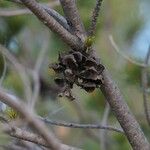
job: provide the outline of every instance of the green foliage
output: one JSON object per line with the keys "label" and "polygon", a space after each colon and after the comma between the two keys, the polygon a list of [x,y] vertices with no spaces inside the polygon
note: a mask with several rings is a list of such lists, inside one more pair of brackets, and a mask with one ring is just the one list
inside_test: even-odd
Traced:
{"label": "green foliage", "polygon": [[16,72],[15,70],[10,70],[12,71],[9,71],[7,76],[6,77],[5,81],[4,82],[4,86],[11,90],[15,91],[18,95],[22,96],[23,94],[23,87],[22,82],[20,78]]}
{"label": "green foliage", "polygon": [[127,75],[126,81],[131,84],[139,84],[141,80],[141,67],[135,65],[130,63],[129,63],[126,65],[125,72]]}
{"label": "green foliage", "polygon": [[63,43],[61,39],[60,41],[60,39],[56,34],[52,34],[51,41],[51,50],[48,52],[50,52],[49,56],[50,55],[52,60],[51,60],[52,62],[54,58],[56,60],[58,56],[59,53],[63,51],[67,51],[68,49],[64,43]]}
{"label": "green foliage", "polygon": [[99,146],[100,148],[99,144],[98,144],[95,142],[89,139],[87,139],[84,144],[83,147],[84,150],[99,150]]}
{"label": "green foliage", "polygon": [[102,92],[101,94],[99,90],[96,90],[90,94],[89,95],[88,99],[86,101],[86,107],[91,110],[93,110],[97,112],[102,112],[102,110],[103,110],[105,105],[103,104],[105,104],[104,97],[102,94]]}
{"label": "green foliage", "polygon": [[87,39],[86,38],[84,45],[85,43],[85,47],[91,47],[93,45],[95,38],[95,36],[88,36]]}
{"label": "green foliage", "polygon": [[22,28],[26,23],[27,20],[25,16],[15,16],[17,17],[7,18],[5,20],[7,23],[8,29],[9,29],[7,33],[7,39],[10,39],[12,36],[17,34]]}
{"label": "green foliage", "polygon": [[29,17],[23,16],[14,16],[16,17],[12,17],[4,18],[5,17],[0,18],[0,43],[8,45],[10,41],[11,38],[21,31],[21,30],[26,24],[28,19],[27,18]]}
{"label": "green foliage", "polygon": [[19,117],[19,113],[15,110],[9,107],[7,107],[4,113],[9,120],[13,120],[18,118]]}
{"label": "green foliage", "polygon": [[131,149],[130,145],[128,144],[127,143],[127,138],[124,136],[120,134],[113,134],[111,144],[111,150],[119,150],[119,149],[123,150],[127,150]]}

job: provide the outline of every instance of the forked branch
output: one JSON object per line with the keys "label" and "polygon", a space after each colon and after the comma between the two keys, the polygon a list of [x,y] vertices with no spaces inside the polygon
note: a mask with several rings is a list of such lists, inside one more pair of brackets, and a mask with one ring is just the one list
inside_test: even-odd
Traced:
{"label": "forked branch", "polygon": [[61,25],[51,16],[34,0],[21,0],[21,2],[33,12],[39,19],[40,20],[48,27],[49,27],[49,29],[58,34],[62,40],[72,48],[75,49],[80,49],[82,44],[82,46],[83,48],[83,44],[79,38],[73,35],[69,32]]}

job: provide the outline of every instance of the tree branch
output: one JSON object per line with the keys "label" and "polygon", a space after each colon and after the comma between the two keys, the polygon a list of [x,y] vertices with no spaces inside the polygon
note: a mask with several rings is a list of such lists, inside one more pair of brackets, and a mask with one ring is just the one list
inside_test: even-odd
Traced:
{"label": "tree branch", "polygon": [[[121,93],[119,89],[113,81],[110,76],[106,68],[103,73],[104,83],[101,87],[101,89],[107,100],[110,105],[111,108],[119,122],[123,129],[131,145],[134,150],[149,150],[150,146],[139,125],[132,113],[130,112],[129,108],[123,98]],[[42,22],[45,22],[46,25],[55,32],[59,34],[64,41],[65,42],[72,48],[78,49],[78,50],[83,48],[84,44],[80,41],[74,36],[64,29],[61,25],[56,22],[54,18],[48,15],[45,10],[44,10],[37,4],[35,0],[21,0],[27,7],[31,9]],[[69,21],[73,20],[73,16],[71,19],[71,16]],[[47,136],[44,138],[49,139]],[[0,95],[3,94],[0,91]],[[79,37],[82,39],[80,35]],[[12,107],[16,108],[15,106]]]}
{"label": "tree branch", "polygon": [[51,16],[34,0],[21,0],[23,4],[31,10],[39,19],[40,20],[48,27],[53,31],[59,35],[63,41],[71,47],[71,48],[76,49],[81,49],[81,46],[83,49],[83,44],[80,39],[73,35],[69,32],[62,26]]}
{"label": "tree branch", "polygon": [[130,111],[128,106],[124,100],[120,91],[116,84],[113,82],[106,68],[105,71],[103,73],[104,83],[101,87],[101,89],[107,100],[114,114],[119,122],[125,133],[131,145],[134,150],[149,150],[150,148],[149,142],[148,142],[139,125],[132,113]]}
{"label": "tree branch", "polygon": [[[4,131],[4,132],[11,136],[16,138],[19,139],[31,142],[36,144],[39,145],[49,148],[52,148],[50,147],[49,146],[41,136],[40,138],[40,136],[25,130],[20,129],[20,128],[8,126],[8,125],[6,126],[5,124]],[[60,149],[63,150],[82,150],[74,147],[73,147],[63,144],[62,143]]]}
{"label": "tree branch", "polygon": [[[100,142],[101,148],[102,150],[106,150],[108,140],[106,139],[108,139],[107,136],[107,130],[102,130],[104,131],[100,131]],[[102,121],[102,125],[107,125],[108,123],[108,119],[110,111],[110,107],[108,103],[106,103],[106,104],[103,115]]]}
{"label": "tree branch", "polygon": [[76,6],[76,0],[60,0],[60,2],[62,6],[63,10],[69,25],[75,35],[76,34],[83,42],[85,39],[85,37],[86,33],[82,22],[80,18],[80,16],[78,10]]}
{"label": "tree branch", "polygon": [[25,104],[20,101],[22,100],[15,100],[11,98],[8,94],[1,89],[0,90],[0,101],[1,101],[14,109],[20,113],[29,124],[30,125],[35,129],[36,129],[36,130],[47,143],[49,147],[55,150],[65,150],[67,149],[62,149],[61,146],[60,142],[57,140],[47,128],[44,124],[43,122],[42,122],[34,116],[32,112],[27,108]]}
{"label": "tree branch", "polygon": [[40,51],[35,64],[34,68],[32,72],[33,80],[33,91],[32,98],[30,102],[29,107],[34,110],[34,107],[38,99],[40,90],[40,75],[39,75],[41,67],[45,57],[46,53],[48,49],[48,42],[49,44],[48,40],[44,40],[43,43],[43,45]]}
{"label": "tree branch", "polygon": [[[144,105],[144,109],[146,117],[146,119],[150,127],[150,116],[149,109],[148,96],[147,92],[148,84],[148,72],[147,71],[148,67],[142,67],[142,85],[143,95]],[[148,52],[145,59],[145,66],[148,66],[148,64],[150,56],[150,45],[148,51]]]}
{"label": "tree branch", "polygon": [[48,124],[53,125],[67,127],[71,128],[75,128],[90,129],[104,129],[105,130],[118,132],[123,134],[124,133],[122,129],[119,129],[115,127],[109,126],[105,126],[98,124],[100,125],[96,124],[82,124],[72,123],[60,122],[52,120],[45,118],[40,117],[41,120]]}

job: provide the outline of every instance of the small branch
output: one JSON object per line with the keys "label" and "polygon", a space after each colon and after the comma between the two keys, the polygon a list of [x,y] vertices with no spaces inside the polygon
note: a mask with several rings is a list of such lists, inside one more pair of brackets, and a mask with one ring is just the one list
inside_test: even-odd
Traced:
{"label": "small branch", "polygon": [[[100,131],[100,142],[101,148],[102,150],[106,150],[107,148],[106,149],[107,143],[107,130],[102,130],[104,131]],[[110,107],[108,103],[106,103],[106,104],[103,116],[102,121],[102,123],[101,124],[105,126],[107,125],[109,115],[110,111]]]}
{"label": "small branch", "polygon": [[35,115],[31,112],[23,102],[22,104],[22,100],[15,100],[10,97],[3,89],[0,89],[0,101],[1,101],[14,109],[20,113],[20,115],[24,117],[24,118],[29,124],[30,125],[40,134],[47,143],[49,147],[55,150],[67,150],[65,149],[61,149],[61,145],[60,143],[47,128],[44,124],[43,122],[42,122],[38,119],[36,119]]}
{"label": "small branch", "polygon": [[96,5],[93,11],[92,17],[91,24],[89,31],[89,36],[93,36],[95,34],[96,26],[98,19],[99,14],[101,6],[103,0],[96,0]]}
{"label": "small branch", "polygon": [[[39,145],[49,148],[50,148],[48,144],[47,144],[43,138],[38,135],[25,130],[23,130],[19,128],[15,127],[5,126],[4,128],[4,132],[11,136],[16,138],[19,139],[26,141],[28,141],[36,144]],[[63,144],[61,144],[61,148],[59,149],[63,150],[61,149],[68,150],[82,150],[74,147],[73,147]]]}
{"label": "small branch", "polygon": [[41,67],[42,64],[45,56],[48,49],[48,42],[49,41],[45,40],[41,49],[39,53],[38,57],[36,61],[35,66],[32,72],[34,84],[33,92],[32,97],[32,99],[29,105],[30,108],[33,109],[37,100],[39,95],[40,85],[39,75]]}
{"label": "small branch", "polygon": [[109,35],[109,39],[111,43],[112,47],[113,45],[114,50],[117,50],[115,51],[123,57],[123,58],[136,65],[141,67],[145,67],[148,66],[144,64],[146,63],[141,63],[134,60],[119,50],[118,46],[117,45],[113,39],[112,35]]}
{"label": "small branch", "polygon": [[60,0],[60,2],[62,6],[63,10],[69,25],[70,25],[70,29],[71,28],[73,33],[75,33],[83,42],[85,39],[85,35],[86,33],[82,22],[76,5],[76,0]]}
{"label": "small branch", "polygon": [[104,129],[105,130],[118,132],[124,134],[123,130],[121,129],[119,129],[115,127],[110,126],[106,126],[95,124],[82,124],[72,123],[60,122],[44,118],[42,118],[40,117],[41,120],[48,124],[53,125],[67,127],[71,128],[75,128],[90,129]]}
{"label": "small branch", "polygon": [[62,26],[51,16],[34,0],[21,0],[23,4],[31,10],[39,19],[40,20],[48,27],[53,31],[59,35],[64,42],[74,49],[81,49],[82,46],[83,48],[83,43],[75,36],[73,35],[69,32]]}
{"label": "small branch", "polygon": [[[143,95],[144,107],[147,123],[148,121],[149,127],[150,125],[150,116],[149,107],[148,96],[147,92],[148,84],[148,72],[147,71],[148,67],[142,67],[142,81]],[[148,64],[150,56],[150,45],[148,51],[148,52],[145,59],[145,66],[148,66]]]}

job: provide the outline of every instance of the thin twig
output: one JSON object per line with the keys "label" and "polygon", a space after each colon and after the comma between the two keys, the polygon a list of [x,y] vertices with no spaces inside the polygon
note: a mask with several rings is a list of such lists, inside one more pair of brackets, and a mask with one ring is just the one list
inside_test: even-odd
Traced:
{"label": "thin twig", "polygon": [[[147,71],[148,67],[142,67],[142,87],[143,91],[142,89],[143,93],[143,97],[144,105],[144,109],[146,117],[146,119],[150,127],[150,115],[149,108],[148,95],[147,91],[148,85],[148,72]],[[150,45],[145,59],[145,66],[148,66],[148,64],[150,56]]]}
{"label": "thin twig", "polygon": [[[80,122],[86,122],[86,120],[90,120],[92,123],[94,121],[91,115],[85,111],[86,110],[82,108],[81,105],[80,101],[77,95],[74,94],[76,93],[72,94],[75,95],[75,100],[71,103],[76,112]],[[91,129],[86,129],[88,130],[84,130],[85,135],[86,135],[92,139],[96,142],[99,143],[99,136],[96,136],[98,135],[94,133]]]}
{"label": "thin twig", "polygon": [[101,6],[103,0],[96,0],[96,4],[94,10],[93,11],[91,23],[89,31],[88,35],[89,33],[89,36],[93,36],[95,34],[96,26],[98,19],[99,14]]}
{"label": "thin twig", "polygon": [[136,62],[138,61],[134,60],[125,54],[120,50],[119,49],[112,36],[113,35],[109,35],[109,39],[111,43],[112,47],[113,45],[114,50],[117,50],[115,51],[123,57],[123,58],[136,65],[141,67],[145,67],[148,66],[144,63]]}
{"label": "thin twig", "polygon": [[33,109],[38,98],[39,94],[40,87],[39,74],[41,67],[42,64],[45,56],[48,49],[48,42],[49,41],[45,40],[38,56],[37,60],[35,64],[35,66],[33,70],[33,76],[34,86],[33,90],[32,99],[30,103],[30,108]]}
{"label": "thin twig", "polygon": [[[101,148],[102,150],[106,150],[106,147],[107,143],[105,142],[109,141],[107,139],[107,130],[102,130],[104,131],[100,131],[100,142]],[[108,103],[106,103],[106,104],[103,116],[102,121],[102,123],[101,124],[105,126],[107,125],[109,115],[110,111],[110,107]]]}
{"label": "thin twig", "polygon": [[109,126],[105,126],[98,124],[84,124],[70,123],[56,121],[45,118],[40,117],[41,120],[48,124],[53,125],[67,127],[71,128],[75,128],[90,129],[104,129],[105,130],[118,132],[124,134],[123,130],[121,129],[119,129],[115,127]]}
{"label": "thin twig", "polygon": [[21,79],[23,83],[24,87],[25,96],[26,100],[30,100],[31,98],[31,89],[29,77],[28,77],[24,67],[24,66],[20,64],[22,63],[19,63],[17,59],[7,50],[4,46],[0,45],[0,52],[13,64],[16,70],[20,76]]}

